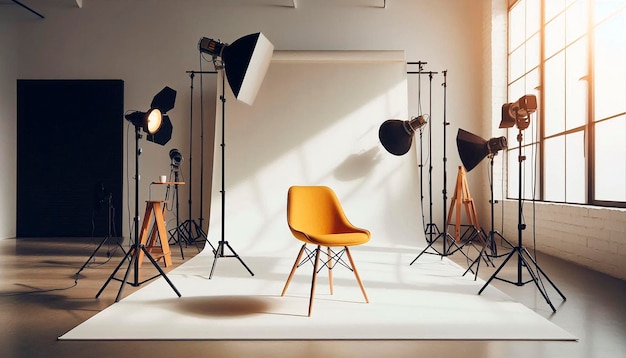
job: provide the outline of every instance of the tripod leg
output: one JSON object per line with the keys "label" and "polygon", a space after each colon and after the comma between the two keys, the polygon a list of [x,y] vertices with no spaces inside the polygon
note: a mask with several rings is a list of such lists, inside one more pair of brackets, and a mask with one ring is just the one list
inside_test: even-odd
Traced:
{"label": "tripod leg", "polygon": [[246,269],[251,275],[252,276],[254,276],[254,274],[251,270],[229,244],[227,241],[225,243],[231,251],[233,254]]}
{"label": "tripod leg", "polygon": [[131,270],[131,268],[137,268],[132,263],[139,259],[139,255],[137,246],[133,248],[129,252],[133,252],[131,260],[129,262],[128,267],[121,282],[120,288],[116,297],[115,302],[119,302],[121,298],[123,291],[128,280],[128,276]]}
{"label": "tripod leg", "polygon": [[433,243],[437,240],[436,239],[431,242],[415,257],[410,263],[410,265],[411,265],[428,250],[428,248],[432,247]]}
{"label": "tripod leg", "polygon": [[[98,292],[96,296],[95,296],[97,299],[104,290],[112,279],[113,279],[115,275],[119,270],[123,264],[128,258],[133,249],[131,248],[125,255],[111,275],[110,275],[105,283]],[[132,261],[132,257],[130,261],[131,263]],[[129,264],[129,269],[130,267],[130,262]]]}
{"label": "tripod leg", "polygon": [[531,277],[531,280],[535,285],[545,300],[546,302],[551,308],[553,312],[556,312],[556,309],[549,298],[548,294],[547,293],[544,288],[540,285],[539,284],[540,279],[539,277],[539,273],[534,272],[532,268],[530,267],[528,262],[524,256],[520,254],[521,261],[523,265],[524,266],[525,266],[528,272]]}
{"label": "tripod leg", "polygon": [[539,274],[543,275],[557,292],[563,300],[566,300],[566,297],[564,295],[553,282],[545,273],[541,268],[536,261],[530,254],[527,250],[526,248],[523,248],[524,252],[526,255],[532,262],[537,269]]}
{"label": "tripod leg", "polygon": [[181,297],[181,294],[179,292],[156,261],[152,256],[144,245],[141,245],[141,248],[144,253],[146,257],[148,257],[151,262],[156,269],[157,269],[160,274],[174,291],[177,295],[179,297]]}
{"label": "tripod leg", "polygon": [[216,252],[216,249],[208,239],[208,236],[196,222],[194,220],[193,224],[195,227],[196,232],[199,236],[203,237],[206,242],[207,243],[208,243],[211,248],[213,252]]}
{"label": "tripod leg", "polygon": [[[217,250],[216,248],[214,251],[214,260],[212,264],[212,267],[210,272],[209,279],[211,279],[213,275],[216,265],[218,257],[221,255],[223,256],[223,243],[221,240],[218,244]],[[221,252],[222,254],[219,253]]]}
{"label": "tripod leg", "polygon": [[484,290],[497,275],[517,251],[517,247],[511,251],[503,262],[479,291],[478,294],[480,295]]}
{"label": "tripod leg", "polygon": [[80,273],[87,265],[96,254],[98,251],[108,239],[109,237],[107,236],[101,241],[97,247],[93,252],[91,255],[77,272],[76,275],[80,274]]}

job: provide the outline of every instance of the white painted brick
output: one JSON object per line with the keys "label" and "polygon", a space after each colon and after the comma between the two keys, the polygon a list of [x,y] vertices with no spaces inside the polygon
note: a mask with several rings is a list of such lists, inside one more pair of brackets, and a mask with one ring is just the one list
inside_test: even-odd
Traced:
{"label": "white painted brick", "polygon": [[618,245],[617,252],[618,256],[621,256],[623,261],[626,261],[626,260],[623,259],[626,258],[626,242],[618,242],[617,245]]}
{"label": "white painted brick", "polygon": [[590,238],[588,241],[588,246],[590,249],[597,250],[601,252],[608,253],[610,252],[610,248],[609,241],[604,239],[596,238]]}
{"label": "white painted brick", "polygon": [[626,223],[625,221],[621,221],[606,219],[597,219],[601,224],[604,229],[614,231],[619,231],[624,232],[625,229],[626,231]]}

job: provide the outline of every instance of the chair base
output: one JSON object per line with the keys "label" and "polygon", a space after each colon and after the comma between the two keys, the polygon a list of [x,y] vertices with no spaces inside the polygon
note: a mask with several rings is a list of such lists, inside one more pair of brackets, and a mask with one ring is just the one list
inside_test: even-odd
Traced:
{"label": "chair base", "polygon": [[[312,251],[308,250],[306,244],[303,244],[300,250],[281,294],[281,297],[284,296],[297,268],[308,262],[313,263],[313,269],[309,303],[308,316],[311,317],[317,278],[317,274],[320,270],[320,261],[321,245],[319,245]],[[344,246],[340,252],[336,253],[329,247],[326,247],[327,260],[321,264],[329,269],[329,279],[330,293],[333,294],[333,289],[332,270],[337,263],[341,264],[353,272],[366,302],[369,303],[369,299],[357,270],[352,256],[348,247]],[[348,257],[349,265],[342,259],[344,251]],[[306,257],[302,259],[305,252],[307,253]]]}

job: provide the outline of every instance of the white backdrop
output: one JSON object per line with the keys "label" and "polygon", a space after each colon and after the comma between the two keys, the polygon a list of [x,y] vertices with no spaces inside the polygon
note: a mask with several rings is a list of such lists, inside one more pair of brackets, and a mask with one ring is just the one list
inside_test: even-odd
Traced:
{"label": "white backdrop", "polygon": [[[225,238],[244,260],[247,254],[264,254],[295,255],[292,248],[299,246],[288,230],[286,222],[286,195],[290,185],[327,185],[335,190],[352,224],[369,229],[373,233],[369,246],[424,245],[422,218],[419,206],[419,182],[415,150],[399,158],[387,153],[379,142],[378,129],[381,123],[390,118],[407,119],[407,103],[406,62],[403,51],[313,52],[277,51],[254,104],[250,107],[235,100],[230,89],[226,85],[225,178],[226,193]],[[208,239],[215,245],[221,238],[221,103],[218,98],[215,137],[213,179]]]}

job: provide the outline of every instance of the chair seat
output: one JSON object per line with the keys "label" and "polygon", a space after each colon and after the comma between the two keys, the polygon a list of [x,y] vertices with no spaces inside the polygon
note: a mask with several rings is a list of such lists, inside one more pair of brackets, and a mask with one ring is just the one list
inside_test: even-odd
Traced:
{"label": "chair seat", "polygon": [[310,243],[323,246],[342,246],[351,246],[360,245],[365,243],[369,241],[370,237],[371,236],[364,232],[357,232],[353,233],[324,234],[307,234]]}

